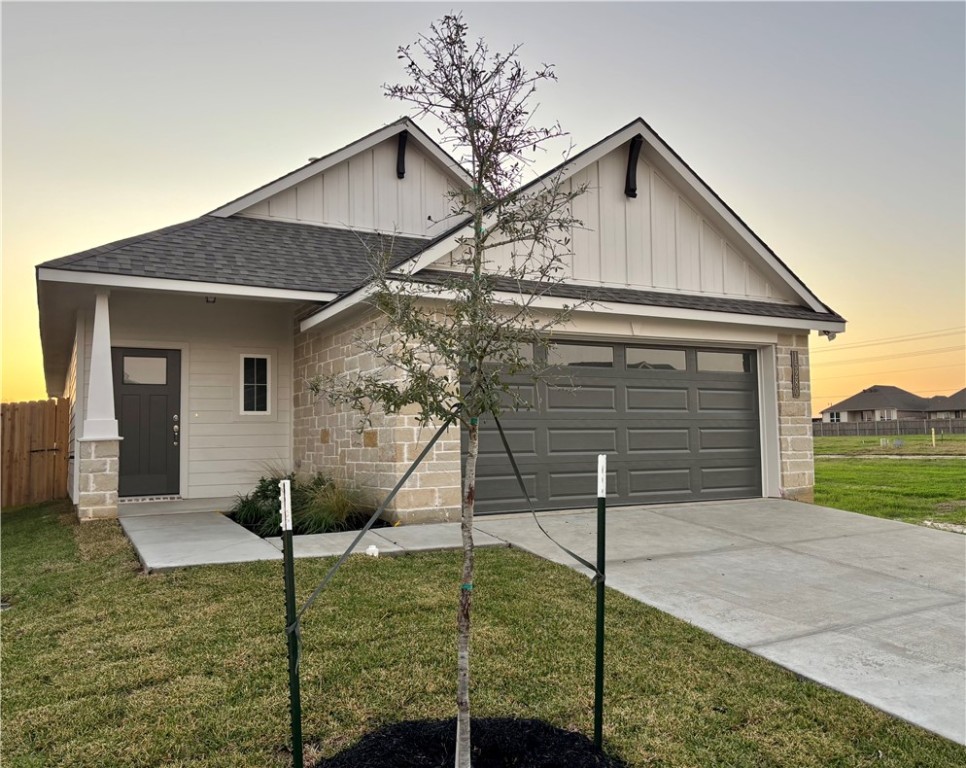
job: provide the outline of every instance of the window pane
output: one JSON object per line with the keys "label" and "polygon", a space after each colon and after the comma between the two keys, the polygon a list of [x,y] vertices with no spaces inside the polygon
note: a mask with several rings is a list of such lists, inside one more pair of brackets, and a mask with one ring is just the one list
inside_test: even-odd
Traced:
{"label": "window pane", "polygon": [[626,352],[626,367],[631,368],[667,370],[674,370],[681,371],[686,370],[686,355],[685,350],[641,348],[627,347]]}
{"label": "window pane", "polygon": [[165,385],[167,361],[165,357],[132,357],[124,356],[123,361],[123,383],[128,384],[157,385]]}
{"label": "window pane", "polygon": [[548,351],[548,364],[558,366],[591,367],[613,367],[613,360],[614,352],[613,347],[570,344],[552,345]]}
{"label": "window pane", "polygon": [[[520,360],[531,364],[533,360],[533,344],[528,342],[526,343],[521,342],[516,345],[516,350]],[[493,357],[488,356],[484,362],[492,363],[499,361]]]}
{"label": "window pane", "polygon": [[697,356],[698,371],[717,372],[751,372],[751,357],[750,353],[734,352],[716,352],[698,351]]}
{"label": "window pane", "polygon": [[267,384],[267,359],[263,358],[253,358],[253,378],[252,383],[260,385],[264,385]]}
{"label": "window pane", "polygon": [[242,362],[243,380],[242,411],[248,413],[268,413],[269,376],[268,369],[269,359],[265,357],[244,356]]}

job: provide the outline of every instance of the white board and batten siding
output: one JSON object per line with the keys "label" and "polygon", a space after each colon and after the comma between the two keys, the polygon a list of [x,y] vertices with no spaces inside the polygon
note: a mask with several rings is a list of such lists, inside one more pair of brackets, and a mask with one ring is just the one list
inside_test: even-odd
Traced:
{"label": "white board and batten siding", "polygon": [[586,184],[586,191],[573,200],[574,216],[584,224],[574,230],[571,280],[613,286],[780,302],[793,300],[787,288],[767,279],[748,254],[742,253],[736,238],[730,242],[716,224],[700,213],[684,193],[642,157],[637,162],[637,198],[624,195],[628,151],[625,145],[590,164],[571,179],[574,188]]}
{"label": "white board and batten siding", "polygon": [[[583,224],[572,231],[572,253],[564,260],[562,276],[567,282],[644,290],[787,303],[797,303],[782,280],[765,278],[766,267],[756,255],[743,251],[734,232],[730,238],[723,235],[724,226],[699,212],[688,196],[642,157],[638,161],[636,198],[624,195],[628,149],[626,144],[580,170],[569,181],[572,190],[584,186],[586,190],[572,200],[573,216]],[[501,247],[487,253],[489,267],[497,272],[507,267],[512,259],[510,247]],[[454,265],[452,254],[434,265],[443,269]]]}
{"label": "white board and batten siding", "polygon": [[[219,297],[215,304],[206,304],[203,296],[178,296],[114,290],[110,297],[111,346],[180,349],[182,370],[181,407],[182,420],[181,493],[186,498],[218,498],[249,492],[261,477],[274,468],[289,469],[292,463],[292,305]],[[270,414],[241,415],[241,358],[243,354],[268,355],[271,359]],[[84,372],[89,377],[91,323],[88,319]]]}
{"label": "white board and batten siding", "polygon": [[78,405],[78,363],[79,351],[83,351],[83,326],[78,324],[72,348],[69,366],[62,397],[69,399],[68,452],[68,480],[67,485],[69,498],[76,504],[79,492],[77,471],[79,466],[79,446],[77,442],[79,435],[77,420],[79,412]]}
{"label": "white board and batten siding", "polygon": [[420,150],[414,141],[409,141],[406,150],[404,179],[396,178],[398,140],[395,136],[244,210],[238,215],[369,231],[376,231],[414,236],[431,236],[453,225],[448,218],[451,207],[451,195],[456,186],[449,174],[436,161]]}

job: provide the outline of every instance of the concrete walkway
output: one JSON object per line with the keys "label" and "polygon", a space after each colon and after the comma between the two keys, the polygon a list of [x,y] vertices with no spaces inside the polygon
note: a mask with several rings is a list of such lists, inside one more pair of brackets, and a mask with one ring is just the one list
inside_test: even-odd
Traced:
{"label": "concrete walkway", "polygon": [[[763,500],[616,508],[608,512],[607,582],[610,587],[689,622],[721,638],[771,660],[791,670],[960,743],[966,743],[966,536],[796,502]],[[281,559],[279,549],[214,512],[124,518],[121,522],[146,568],[153,570],[199,564]],[[478,544],[510,545],[583,571],[540,532],[530,515],[477,518]],[[377,529],[366,534],[359,551],[373,544],[384,554],[459,547],[458,523]],[[596,556],[596,511],[541,513],[541,523],[562,543],[590,560]],[[340,555],[354,536],[352,532],[296,538],[296,556]]]}
{"label": "concrete walkway", "polygon": [[204,511],[200,512],[174,512],[163,514],[142,514],[121,516],[119,522],[132,544],[145,570],[151,572],[189,566],[273,560],[281,560],[281,552],[266,541],[238,525],[219,512]]}

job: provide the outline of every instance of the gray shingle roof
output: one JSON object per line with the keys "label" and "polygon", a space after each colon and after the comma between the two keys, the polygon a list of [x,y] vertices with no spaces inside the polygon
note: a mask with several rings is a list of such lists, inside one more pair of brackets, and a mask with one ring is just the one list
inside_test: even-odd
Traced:
{"label": "gray shingle roof", "polygon": [[951,411],[961,411],[966,410],[966,387],[948,396],[937,396],[929,399],[926,410],[930,412]]}
{"label": "gray shingle roof", "polygon": [[398,263],[420,251],[430,240],[421,238],[381,235],[336,228],[236,217],[203,217],[43,263],[40,267],[75,271],[310,291],[343,293],[356,287],[371,275],[371,255],[391,247],[392,261]]}
{"label": "gray shingle roof", "polygon": [[847,411],[870,410],[889,408],[894,408],[905,411],[925,411],[929,403],[928,399],[894,386],[884,385],[874,385],[849,398],[822,410],[822,413],[833,411]]}
{"label": "gray shingle roof", "polygon": [[[539,290],[545,295],[581,301],[609,301],[621,303],[781,318],[843,322],[843,318],[834,312],[820,313],[808,307],[760,301],[724,298],[710,296],[677,294],[631,289],[561,283],[550,285],[529,281],[519,281],[504,277],[491,277],[495,289],[514,292]],[[455,273],[427,269],[406,278],[412,281],[438,285],[445,280],[453,277]]]}

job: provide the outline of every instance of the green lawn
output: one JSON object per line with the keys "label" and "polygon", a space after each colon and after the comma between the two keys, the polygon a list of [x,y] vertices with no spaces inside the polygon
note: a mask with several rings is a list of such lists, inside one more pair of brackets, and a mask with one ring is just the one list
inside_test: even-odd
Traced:
{"label": "green lawn", "polygon": [[959,459],[833,459],[817,457],[815,463],[815,504],[913,523],[920,523],[925,520],[948,523],[966,524],[966,461]]}
{"label": "green lawn", "polygon": [[[816,456],[833,454],[854,456],[873,455],[947,455],[962,456],[966,455],[966,434],[940,434],[937,428],[936,444],[933,448],[931,435],[910,435],[879,437],[872,436],[854,437],[814,437],[814,451]],[[897,440],[902,445],[896,445]],[[887,444],[882,444],[883,439]]]}
{"label": "green lawn", "polygon": [[[25,766],[286,766],[287,688],[280,563],[217,566],[144,576],[116,522],[77,524],[61,503],[2,513],[3,597],[14,605],[2,614],[2,763],[5,768]],[[634,766],[958,766],[966,764],[966,749],[790,673],[659,612],[609,592],[605,746]],[[351,560],[305,622],[302,679],[306,737],[316,755],[336,752],[376,725],[401,719],[450,716],[454,709],[455,608],[460,558],[455,552]],[[476,714],[533,716],[588,733],[592,725],[593,592],[586,579],[569,570],[510,549],[478,552],[473,694]],[[313,588],[329,562],[301,560],[296,567],[303,597]]]}

